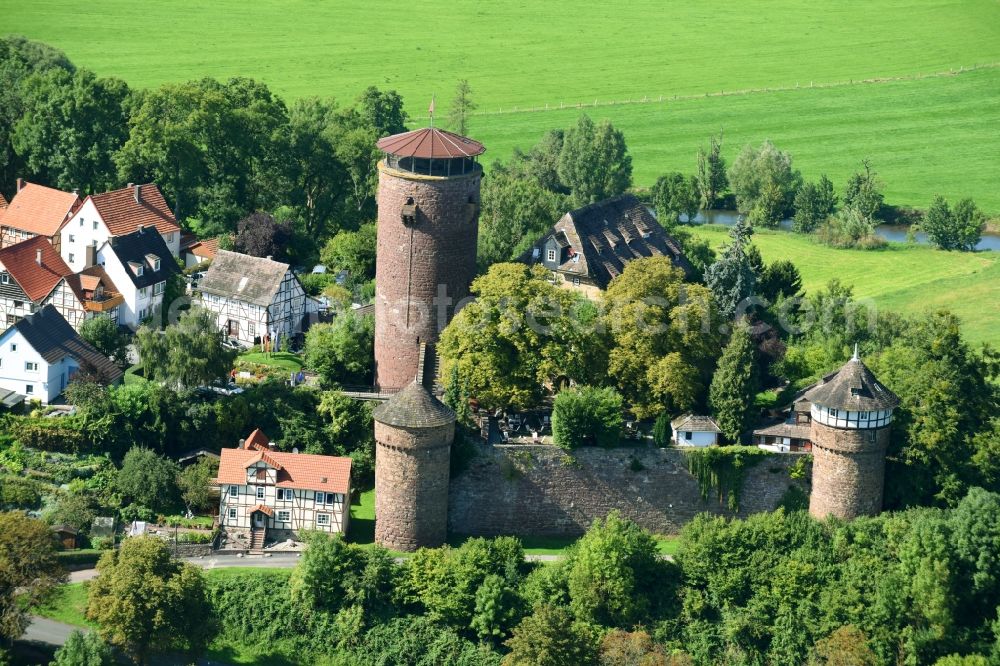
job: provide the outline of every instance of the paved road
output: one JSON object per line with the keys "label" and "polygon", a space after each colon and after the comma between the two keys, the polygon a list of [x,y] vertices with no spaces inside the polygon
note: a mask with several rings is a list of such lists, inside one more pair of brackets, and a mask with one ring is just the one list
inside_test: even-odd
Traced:
{"label": "paved road", "polygon": [[[269,556],[246,556],[241,558],[235,555],[215,555],[207,557],[182,558],[183,561],[208,570],[218,568],[227,568],[231,567],[244,568],[294,568],[300,560],[299,554],[276,554]],[[90,580],[96,577],[97,573],[95,568],[70,572],[69,582],[78,582]],[[524,556],[527,561],[554,561],[561,558],[557,555],[529,555]],[[402,562],[405,558],[397,558],[397,562]]]}

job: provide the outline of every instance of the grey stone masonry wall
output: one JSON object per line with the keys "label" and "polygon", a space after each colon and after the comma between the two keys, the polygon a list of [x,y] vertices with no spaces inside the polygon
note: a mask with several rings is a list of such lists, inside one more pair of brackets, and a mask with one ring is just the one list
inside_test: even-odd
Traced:
{"label": "grey stone masonry wall", "polygon": [[[480,535],[571,536],[582,534],[594,520],[616,509],[654,534],[673,534],[700,512],[734,516],[713,494],[703,501],[697,480],[689,473],[682,449],[632,448],[601,449],[581,448],[571,454],[553,446],[478,446],[477,455],[462,473],[451,481],[449,497],[449,529],[455,533]],[[740,498],[739,516],[775,509],[790,485],[798,485],[808,493],[804,483],[790,479],[788,471],[800,456],[776,454],[763,459],[747,470]]]}
{"label": "grey stone masonry wall", "polygon": [[[379,163],[376,285],[375,376],[378,387],[391,389],[404,387],[416,377],[420,342],[433,343],[449,320],[460,301],[468,296],[469,286],[476,273],[481,168],[467,175],[447,177],[424,176],[397,171]],[[401,213],[411,197],[416,208],[415,222],[409,226],[403,223]],[[435,302],[441,287],[451,305]]]}
{"label": "grey stone masonry wall", "polygon": [[375,421],[376,454],[376,507],[376,542],[390,549],[409,552],[420,547],[435,547],[443,544],[447,534],[450,450],[454,435],[454,422],[430,428],[407,428],[388,425]]}
{"label": "grey stone masonry wall", "polygon": [[813,421],[811,429],[811,437],[813,444],[813,491],[810,498],[810,513],[821,520],[830,514],[846,520],[863,515],[876,515],[881,511],[883,498],[885,452],[889,442],[890,426],[877,429],[845,429],[832,427]]}

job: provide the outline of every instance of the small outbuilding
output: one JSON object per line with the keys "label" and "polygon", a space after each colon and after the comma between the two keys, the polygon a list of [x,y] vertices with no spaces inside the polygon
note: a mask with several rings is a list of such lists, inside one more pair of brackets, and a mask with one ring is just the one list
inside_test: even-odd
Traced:
{"label": "small outbuilding", "polygon": [[56,524],[50,528],[64,549],[69,550],[75,549],[79,547],[79,531],[75,528],[67,524]]}
{"label": "small outbuilding", "polygon": [[706,447],[718,444],[721,431],[716,421],[710,416],[686,414],[676,418],[671,422],[673,443],[678,446]]}

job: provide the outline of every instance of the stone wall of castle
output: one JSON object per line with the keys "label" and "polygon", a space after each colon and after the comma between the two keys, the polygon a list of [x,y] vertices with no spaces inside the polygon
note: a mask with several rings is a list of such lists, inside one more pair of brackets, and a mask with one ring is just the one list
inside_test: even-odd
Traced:
{"label": "stone wall of castle", "polygon": [[[477,453],[465,470],[450,481],[448,527],[454,533],[479,535],[570,536],[582,534],[596,518],[605,517],[612,509],[657,534],[673,534],[700,512],[734,515],[713,495],[703,500],[697,480],[689,473],[683,450],[649,448],[579,449],[570,455],[553,446],[477,446]],[[747,470],[740,498],[739,517],[778,507],[789,486],[796,485],[808,494],[805,482],[791,479],[788,471],[800,456],[775,454],[764,458]]]}
{"label": "stone wall of castle", "polygon": [[849,519],[863,515],[876,515],[881,511],[883,498],[885,459],[885,452],[889,442],[890,426],[875,430],[834,428],[812,421],[811,436],[813,444],[813,490],[810,501],[810,514],[821,519],[829,515]]}
{"label": "stone wall of castle", "polygon": [[447,532],[446,515],[448,506],[450,450],[454,434],[454,423],[428,428],[405,428],[388,425],[375,421],[376,454],[376,542],[392,550],[411,551],[421,547],[434,547],[444,544]]}
{"label": "stone wall of castle", "polygon": [[[467,175],[447,178],[412,175],[379,165],[376,288],[375,372],[377,385],[384,388],[401,388],[413,380],[416,374],[420,342],[434,343],[461,300],[467,297],[469,286],[476,273],[476,257],[481,169]],[[405,226],[400,215],[411,197],[416,208],[415,224]],[[435,300],[442,285],[451,305],[439,305]]]}

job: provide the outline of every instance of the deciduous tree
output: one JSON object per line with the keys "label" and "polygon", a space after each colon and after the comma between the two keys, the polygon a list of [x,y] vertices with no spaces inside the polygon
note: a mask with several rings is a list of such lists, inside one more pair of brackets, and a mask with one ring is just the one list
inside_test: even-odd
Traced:
{"label": "deciduous tree", "polygon": [[215,314],[204,309],[196,307],[182,314],[176,324],[167,326],[163,332],[144,326],[140,327],[136,337],[136,346],[146,378],[169,383],[179,388],[194,387],[225,377],[233,367],[236,352],[223,346],[224,334],[219,328]]}
{"label": "deciduous tree", "polygon": [[970,198],[960,200],[952,209],[940,194],[934,200],[920,225],[921,230],[925,231],[932,242],[941,249],[952,250],[973,251],[981,239],[986,217]]}
{"label": "deciduous tree", "polygon": [[794,200],[794,208],[793,227],[796,232],[808,233],[814,230],[831,215],[835,212],[837,201],[832,182],[824,173],[817,183],[808,182],[803,184],[796,194]]}
{"label": "deciduous tree", "polygon": [[802,182],[801,174],[792,168],[792,157],[788,152],[780,151],[770,141],[766,141],[758,148],[746,145],[730,167],[728,175],[730,185],[735,195],[738,210],[749,218],[750,224],[776,228],[779,221],[792,211],[794,198]]}
{"label": "deciduous tree", "polygon": [[510,653],[505,656],[502,662],[503,666],[587,666],[595,664],[597,655],[596,642],[587,627],[576,621],[569,610],[558,606],[542,605],[535,608],[532,614],[524,618],[514,630],[513,635],[505,644],[510,648]]}
{"label": "deciduous tree", "polygon": [[580,386],[559,391],[555,399],[552,414],[553,443],[566,449],[573,449],[586,444],[608,447],[617,445],[621,434],[623,406],[622,397],[611,387],[600,388],[587,386]]}
{"label": "deciduous tree", "polygon": [[581,115],[576,125],[567,130],[559,158],[558,169],[559,179],[569,190],[573,205],[580,207],[624,193],[632,184],[632,165],[622,132],[615,129],[607,119],[596,125],[587,115]]}
{"label": "deciduous tree", "polygon": [[54,653],[54,659],[49,666],[113,666],[116,662],[111,648],[95,633],[85,633],[76,629],[69,636],[65,643]]}
{"label": "deciduous tree", "polygon": [[154,537],[143,536],[126,539],[118,550],[107,551],[97,565],[98,576],[89,584],[87,617],[98,625],[99,633],[104,640],[122,649],[138,663],[145,664],[150,653],[172,650],[184,650],[195,656],[202,651],[215,630],[206,596],[203,575],[197,567],[173,560],[165,541]]}
{"label": "deciduous tree", "polygon": [[133,447],[126,453],[121,468],[115,478],[115,487],[127,501],[141,505],[155,512],[169,509],[177,500],[177,488],[176,481],[178,473],[177,464],[147,448]]}
{"label": "deciduous tree", "polygon": [[653,204],[658,220],[664,227],[669,228],[677,224],[683,214],[687,223],[693,223],[694,219],[698,212],[700,203],[700,195],[698,191],[698,180],[694,177],[686,177],[677,171],[660,177],[653,186],[651,194]]}
{"label": "deciduous tree", "polygon": [[608,357],[608,373],[632,410],[640,418],[652,417],[664,411],[674,412],[692,408],[702,400],[720,344],[719,317],[708,288],[684,283],[682,272],[674,267],[667,257],[636,259],[627,264],[623,273],[612,281],[604,295],[604,322],[611,339],[611,348]]}
{"label": "deciduous tree", "polygon": [[213,491],[215,487],[214,481],[218,471],[218,462],[207,457],[201,459],[196,463],[185,468],[177,475],[176,484],[181,493],[181,498],[190,511],[197,512],[208,510],[213,504]]}
{"label": "deciduous tree", "polygon": [[[501,263],[492,266],[487,273],[474,281],[471,290],[478,298],[462,308],[442,333],[438,349],[442,362],[441,376],[447,385],[454,376],[463,382],[468,392],[482,404],[491,407],[526,407],[539,403],[545,385],[554,385],[569,378],[585,384],[602,376],[606,346],[597,311],[593,304],[580,295],[552,284],[548,281],[549,273],[540,266],[528,267],[523,264]],[[451,370],[457,366],[458,375]]]}
{"label": "deciduous tree", "polygon": [[696,178],[701,201],[701,207],[707,209],[714,208],[719,199],[726,191],[729,185],[725,160],[721,153],[722,147],[722,135],[721,131],[717,139],[714,135],[710,138],[709,150],[700,147],[697,156],[697,173]]}
{"label": "deciduous tree", "polygon": [[335,317],[333,323],[313,325],[306,334],[304,357],[306,365],[319,374],[324,385],[329,386],[336,384],[361,384],[367,382],[372,369],[372,363],[374,339],[374,317],[370,315],[358,315],[350,311],[345,311]]}
{"label": "deciduous tree", "polygon": [[854,172],[846,184],[843,200],[844,207],[855,210],[863,218],[870,220],[878,219],[884,200],[884,184],[872,168],[869,160],[865,159],[862,163],[863,171]]}
{"label": "deciduous tree", "polygon": [[81,325],[79,331],[80,336],[103,354],[111,359],[121,368],[126,368],[129,364],[128,351],[130,343],[129,336],[121,331],[120,327],[109,316],[98,316],[85,320]]}
{"label": "deciduous tree", "polygon": [[58,585],[67,578],[56,556],[56,543],[47,523],[26,516],[22,511],[0,513],[0,638],[7,642],[12,641],[21,635],[29,623],[32,610],[45,601]]}
{"label": "deciduous tree", "polygon": [[328,271],[335,274],[345,270],[348,274],[347,283],[355,287],[375,278],[376,254],[376,225],[372,221],[361,225],[356,231],[342,230],[331,238],[322,249],[320,257]]}
{"label": "deciduous tree", "polygon": [[249,214],[238,222],[234,244],[234,251],[257,257],[271,257],[280,261],[285,260],[287,255],[287,249],[293,234],[292,224],[288,221],[279,222],[271,215],[260,211]]}

